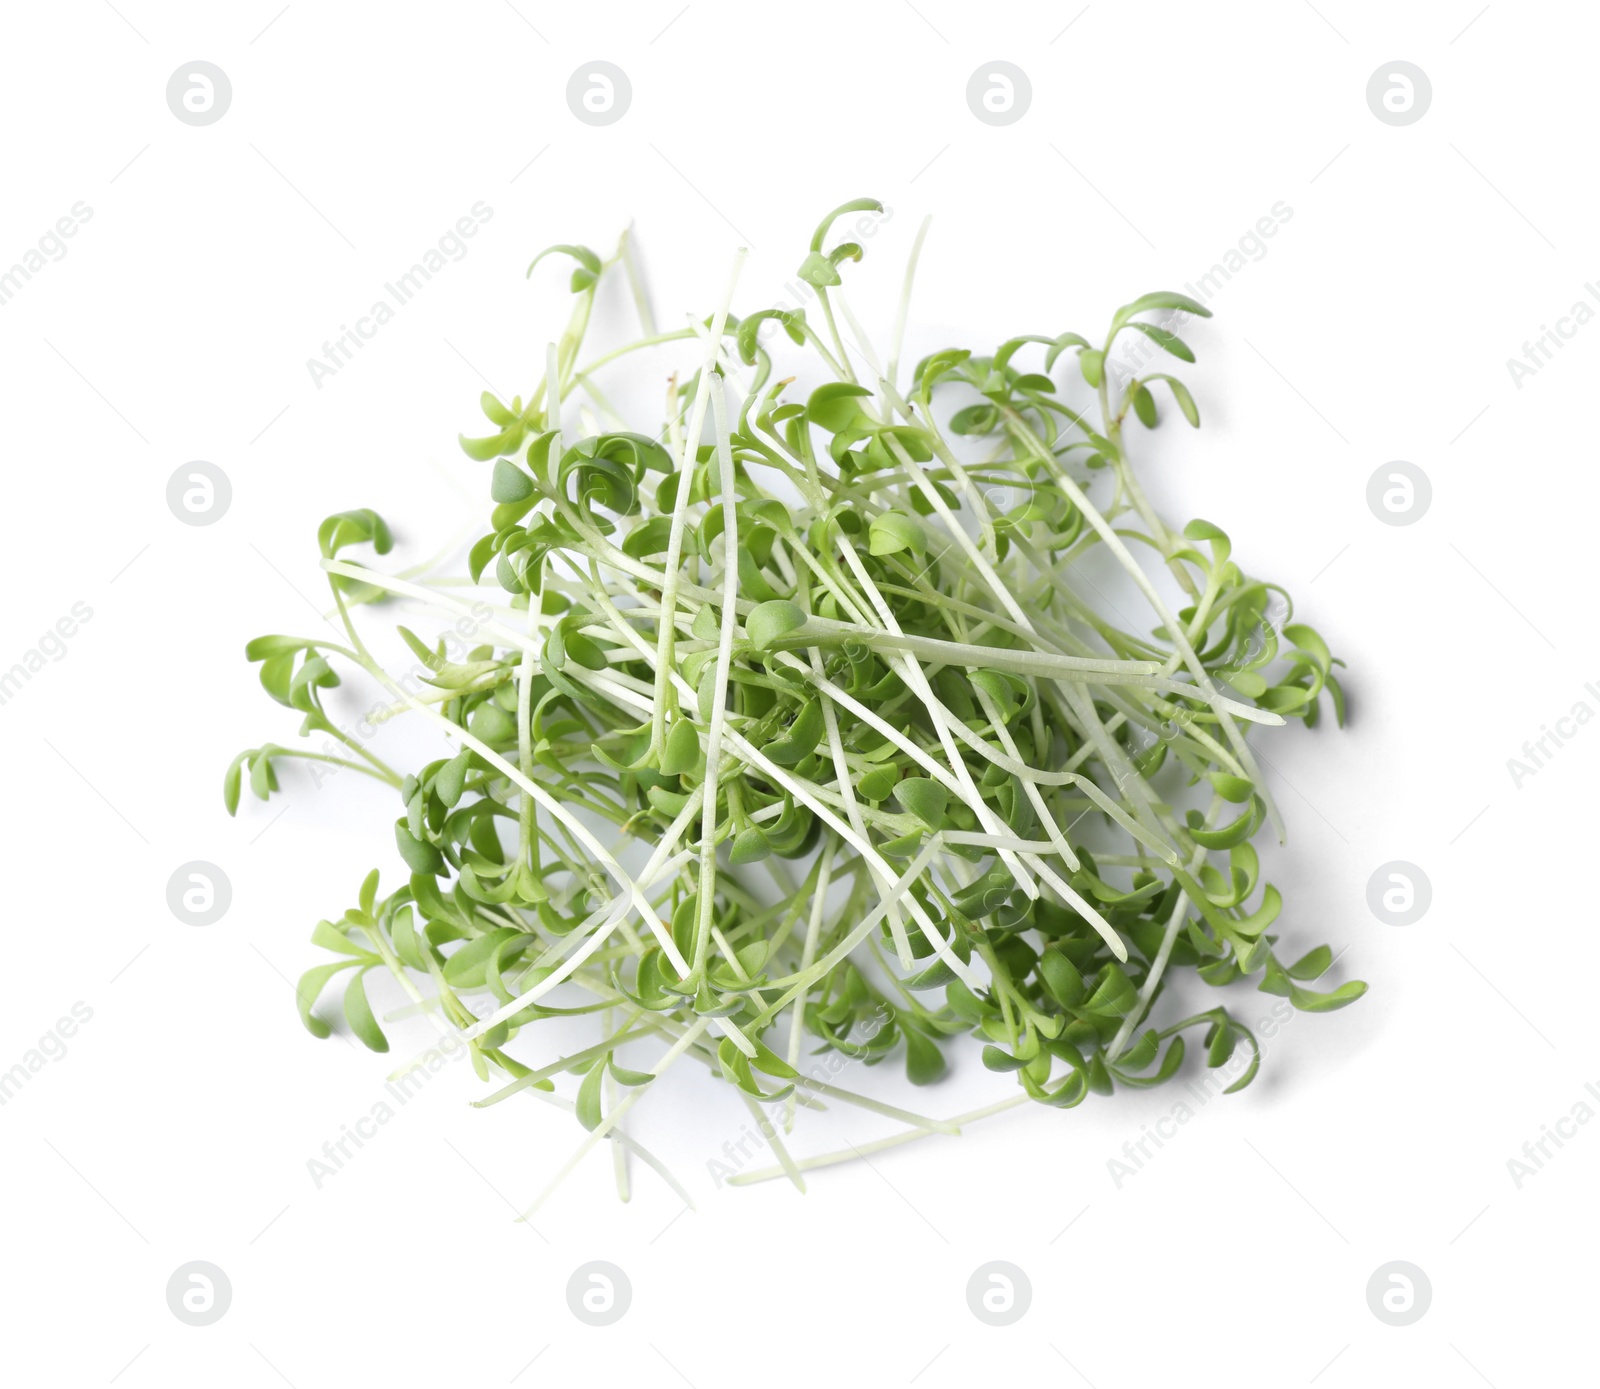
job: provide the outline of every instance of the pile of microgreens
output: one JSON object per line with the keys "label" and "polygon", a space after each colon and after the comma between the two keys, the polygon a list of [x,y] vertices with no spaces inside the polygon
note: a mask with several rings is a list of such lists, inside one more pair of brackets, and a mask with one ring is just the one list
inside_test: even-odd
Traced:
{"label": "pile of microgreens", "polygon": [[[1325,945],[1286,965],[1274,951],[1281,895],[1262,881],[1252,837],[1278,814],[1244,735],[1247,723],[1316,722],[1324,692],[1342,723],[1343,699],[1327,646],[1312,628],[1276,619],[1288,595],[1238,568],[1225,533],[1200,519],[1175,532],[1152,508],[1131,467],[1124,431],[1156,427],[1161,392],[1198,426],[1190,391],[1163,371],[1116,382],[1107,358],[1121,333],[1141,333],[1175,360],[1194,361],[1184,342],[1141,314],[1209,311],[1178,293],[1150,293],[1119,309],[1098,346],[1076,334],[1013,337],[988,356],[952,348],[924,358],[903,382],[898,360],[922,229],[914,249],[884,370],[842,300],[840,268],[863,248],[825,244],[836,217],[880,206],[858,199],[824,217],[799,270],[818,308],[729,313],[738,263],[718,312],[675,332],[654,332],[626,237],[610,261],[579,245],[550,248],[572,259],[573,316],[527,401],[481,397],[495,434],[461,440],[468,457],[492,465],[490,525],[470,551],[469,580],[398,575],[344,557],[352,544],[391,549],[389,528],[370,510],[330,516],[317,535],[344,641],[269,635],[246,648],[271,696],[303,714],[302,736],[337,740],[335,753],[270,744],[239,755],[225,777],[230,814],[245,780],[265,800],[284,757],[325,760],[394,785],[404,806],[393,833],[410,879],[382,898],[374,870],[340,920],[319,922],[311,939],[335,954],[299,982],[300,1016],[315,1035],[329,1034],[311,1007],[333,977],[344,972],[343,1016],[369,1048],[388,1050],[363,979],[385,968],[424,1012],[503,1082],[481,1105],[527,1091],[572,1109],[589,1135],[557,1180],[603,1137],[628,1148],[680,1186],[618,1123],[673,1063],[691,1057],[736,1088],[771,1140],[786,1175],[960,1125],[1028,1098],[1059,1108],[1173,1077],[1197,1028],[1211,1068],[1251,1050],[1230,1092],[1250,1083],[1260,1058],[1251,1030],[1223,1005],[1155,1026],[1150,1014],[1178,970],[1219,988],[1245,978],[1313,1013],[1353,1002],[1365,985],[1306,990],[1332,963]],[[806,1073],[806,1055],[829,1050],[869,1064],[898,1056],[915,1085],[938,1080],[959,1037],[975,1037],[987,1068],[1014,1074],[1020,1095],[948,1122],[910,1113]],[[360,669],[443,735],[451,753],[405,775],[388,767],[323,708],[341,662]],[[472,615],[485,640],[458,660],[401,626],[430,688],[415,694],[373,657],[353,621],[358,606],[401,599],[453,621]],[[629,431],[596,376],[637,349],[693,343],[699,369],[670,383],[664,428]],[[856,1104],[905,1126],[880,1144],[797,1161],[755,1105],[780,1100],[787,1131],[798,1105]],[[647,336],[579,363],[601,280],[619,266],[632,286]],[[1130,632],[1078,566],[1096,549],[1106,552],[1149,606],[1151,630]],[[593,1013],[603,1025],[595,1044],[555,1058],[513,1055],[539,1020]],[[804,401],[787,399],[763,340],[778,329],[829,373]],[[1094,400],[1081,410],[1049,374],[1065,354]],[[582,1076],[573,1102],[551,1093],[560,1074]],[[578,431],[558,408],[583,393]]]}

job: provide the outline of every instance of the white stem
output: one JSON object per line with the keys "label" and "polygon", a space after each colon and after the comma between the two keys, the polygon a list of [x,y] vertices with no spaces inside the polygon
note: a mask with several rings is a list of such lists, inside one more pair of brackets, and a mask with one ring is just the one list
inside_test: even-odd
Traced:
{"label": "white stem", "polygon": [[659,752],[664,730],[666,698],[665,672],[672,668],[674,629],[671,619],[677,595],[683,543],[697,450],[703,427],[715,363],[736,285],[747,253],[742,247],[735,257],[722,300],[714,316],[699,375],[689,425],[674,463],[677,482],[668,548],[659,589],[664,617],[660,625],[657,652],[658,688],[657,706],[652,721],[652,752]]}
{"label": "white stem", "polygon": [[[480,1019],[462,1034],[469,1040],[480,1036],[524,1009],[564,982],[603,944],[622,922],[631,904],[631,898],[624,892],[599,912],[603,919],[562,964],[527,990]],[[653,873],[654,859],[641,876],[647,887],[669,878],[694,856],[686,850],[665,861]]]}
{"label": "white stem", "polygon": [[[715,663],[705,753],[706,760],[700,850],[700,877],[693,967],[698,971],[704,970],[708,947],[708,931],[713,915],[716,875],[716,840],[718,789],[732,648],[738,624],[735,606],[738,577],[738,526],[736,485],[724,396],[720,376],[713,394],[716,451],[719,467],[724,527],[723,597],[718,650]],[[672,615],[663,611],[663,627]]]}
{"label": "white stem", "polygon": [[[831,884],[831,872],[835,843],[831,838],[824,847],[820,860],[818,881],[814,892],[801,959],[800,971],[803,975],[814,963],[827,893]],[[791,1069],[798,1071],[803,1040],[806,996],[803,992],[796,998],[792,1018],[786,1060]],[[795,1111],[794,1097],[792,1093],[786,1104],[785,1130],[792,1130]]]}
{"label": "white stem", "polygon": [[[644,1092],[647,1086],[631,1090],[627,1097],[591,1131],[572,1156],[519,1218],[524,1221],[529,1220],[561,1183],[592,1149],[615,1127]],[[660,1077],[687,1051],[708,1027],[710,1020],[700,1016],[657,1062],[651,1071],[652,1076]]]}
{"label": "white stem", "polygon": [[897,310],[886,376],[892,387],[896,385],[896,381],[915,276],[923,245],[931,224],[931,214],[924,216],[916,235],[908,261]]}
{"label": "white stem", "polygon": [[[864,1145],[853,1145],[847,1149],[800,1160],[797,1164],[801,1172],[867,1158],[874,1154],[931,1136],[936,1131],[918,1128]],[[964,1114],[950,1122],[960,1127],[1008,1110],[1026,1102],[1028,1098],[1024,1093]],[[788,1175],[782,1167],[770,1167],[736,1175],[727,1179],[730,1185],[749,1185]]]}

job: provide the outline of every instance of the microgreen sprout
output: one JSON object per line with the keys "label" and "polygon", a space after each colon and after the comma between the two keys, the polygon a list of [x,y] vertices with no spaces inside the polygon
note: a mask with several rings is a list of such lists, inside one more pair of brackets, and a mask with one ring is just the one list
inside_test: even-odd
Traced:
{"label": "microgreen sprout", "polygon": [[[318,1037],[330,1031],[312,1006],[339,974],[348,1029],[374,1051],[390,1046],[365,984],[374,970],[393,975],[419,1012],[466,1045],[492,1105],[524,1092],[570,1107],[589,1136],[555,1181],[607,1136],[665,1172],[619,1123],[680,1059],[710,1068],[751,1104],[782,1102],[786,1130],[801,1107],[851,1103],[904,1126],[874,1149],[960,1128],[1009,1102],[946,1121],[915,1114],[804,1071],[808,1052],[902,1063],[912,1084],[935,1083],[968,1045],[1027,1098],[1057,1108],[1171,1079],[1196,1035],[1212,1068],[1251,1053],[1230,1091],[1249,1084],[1260,1060],[1255,1036],[1226,1003],[1172,1018],[1163,997],[1183,974],[1219,989],[1245,979],[1311,1013],[1343,1007],[1366,987],[1308,988],[1333,962],[1327,946],[1279,959],[1280,892],[1264,880],[1253,837],[1280,818],[1245,735],[1249,726],[1345,717],[1335,658],[1278,586],[1246,574],[1221,528],[1201,519],[1175,529],[1150,504],[1129,447],[1172,412],[1199,426],[1191,391],[1167,371],[1115,380],[1113,347],[1131,331],[1182,363],[1193,351],[1149,314],[1210,314],[1180,293],[1149,293],[1119,309],[1098,343],[1073,332],[1012,337],[986,356],[950,347],[898,377],[913,274],[908,270],[884,371],[838,293],[860,245],[829,242],[836,217],[879,205],[863,198],[824,217],[797,272],[814,291],[821,331],[802,308],[732,314],[742,251],[716,312],[677,331],[655,332],[625,238],[611,259],[565,244],[539,254],[570,260],[574,311],[526,399],[481,398],[493,432],[460,443],[483,466],[492,509],[461,577],[389,572],[351,550],[390,551],[390,528],[366,509],[328,517],[317,536],[343,638],[261,636],[245,648],[270,696],[296,711],[322,750],[269,743],[240,754],[224,778],[230,814],[246,784],[265,801],[287,759],[326,761],[387,783],[400,794],[393,841],[407,874],[384,896],[374,869],[343,916],[318,922],[311,940],[334,954],[299,982],[300,1017]],[[324,707],[342,672],[367,677],[440,737],[440,757],[404,773],[380,760]],[[396,604],[475,620],[482,642],[458,658],[401,626],[429,688],[408,688],[368,649],[356,617]],[[687,349],[687,379],[672,378],[664,423],[630,430],[599,384],[645,351]],[[647,336],[582,360],[595,297],[619,274],[633,290]],[[591,1015],[599,1040],[566,1056],[533,1050],[540,1020]],[[1134,595],[1114,605],[1084,571],[1098,553]],[[842,1155],[795,1160],[775,1138],[778,1171],[793,1179]],[[779,332],[793,347],[777,380],[771,342]],[[790,399],[797,374],[820,369],[826,379]],[[561,1075],[578,1077],[572,1099],[554,1093]],[[1134,631],[1120,609],[1145,607]]]}

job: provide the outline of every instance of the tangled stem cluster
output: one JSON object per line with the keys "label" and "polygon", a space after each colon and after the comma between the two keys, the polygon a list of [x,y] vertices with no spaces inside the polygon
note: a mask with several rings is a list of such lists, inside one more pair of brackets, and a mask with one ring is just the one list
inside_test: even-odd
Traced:
{"label": "tangled stem cluster", "polygon": [[[1194,355],[1149,313],[1209,313],[1181,294],[1150,293],[1118,310],[1104,338],[1017,336],[984,357],[953,348],[923,358],[902,385],[899,357],[920,234],[884,368],[843,303],[840,270],[862,247],[826,244],[836,217],[879,205],[859,199],[821,221],[798,273],[815,290],[819,324],[798,308],[732,315],[733,280],[717,312],[672,333],[651,331],[626,237],[610,261],[579,245],[550,248],[572,261],[573,314],[527,401],[481,400],[495,434],[461,441],[469,458],[492,464],[490,525],[470,551],[466,582],[424,570],[395,575],[345,555],[353,544],[389,551],[389,528],[370,510],[325,520],[318,541],[346,641],[269,635],[248,645],[265,688],[333,752],[270,744],[240,754],[225,778],[230,813],[246,781],[265,800],[286,757],[331,762],[392,784],[404,805],[393,831],[410,878],[382,898],[374,870],[351,909],[312,934],[335,958],[307,972],[298,990],[305,1025],[328,1035],[312,1004],[339,973],[347,1024],[374,1051],[388,1049],[363,981],[383,969],[500,1084],[480,1105],[528,1092],[570,1107],[589,1134],[571,1164],[607,1135],[675,1181],[618,1123],[669,1067],[687,1056],[723,1077],[749,1105],[859,1104],[905,1126],[885,1144],[958,1129],[806,1075],[806,1053],[902,1062],[913,1084],[936,1082],[964,1036],[1029,1099],[1059,1107],[1172,1078],[1196,1029],[1210,1067],[1251,1050],[1234,1090],[1256,1074],[1256,1039],[1225,1005],[1158,1023],[1161,995],[1183,970],[1218,988],[1247,978],[1309,1012],[1339,1008],[1365,991],[1358,981],[1324,993],[1304,987],[1332,964],[1326,945],[1286,964],[1274,953],[1281,895],[1262,879],[1253,836],[1279,818],[1245,735],[1249,724],[1316,723],[1324,695],[1344,720],[1335,660],[1315,630],[1287,619],[1288,594],[1241,571],[1220,528],[1198,519],[1175,531],[1153,510],[1133,470],[1125,432],[1156,427],[1171,407],[1196,427],[1200,414],[1185,384],[1164,371],[1117,381],[1109,357],[1120,334],[1139,332],[1178,362]],[[450,754],[402,775],[343,730],[322,704],[342,665],[360,670],[445,736]],[[405,603],[434,615],[482,614],[481,644],[460,658],[400,627],[428,674],[426,693],[409,689],[369,652],[354,618],[366,605]],[[689,346],[699,369],[670,385],[664,427],[630,430],[599,385],[637,350]],[[633,284],[647,336],[580,362],[595,295],[614,271]],[[1107,554],[1149,612],[1149,629],[1133,632],[1080,566],[1096,550]],[[600,1040],[567,1056],[529,1055],[537,1022],[595,1013]],[[780,332],[828,380],[794,401],[767,348]],[[793,1179],[840,1154],[796,1161],[772,1129],[779,1169]],[[574,1100],[553,1093],[560,1074],[581,1076]]]}

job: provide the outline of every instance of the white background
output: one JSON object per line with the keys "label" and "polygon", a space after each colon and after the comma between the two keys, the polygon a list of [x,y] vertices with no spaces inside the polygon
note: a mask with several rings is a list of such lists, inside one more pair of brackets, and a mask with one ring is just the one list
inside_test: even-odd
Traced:
{"label": "white background", "polygon": [[[1506,1163],[1600,1083],[1593,1043],[1592,724],[1517,790],[1505,762],[1600,680],[1593,625],[1594,452],[1587,408],[1600,328],[1586,329],[1518,390],[1505,362],[1582,297],[1594,263],[1591,74],[1600,16],[1580,5],[1309,3],[807,4],[200,5],[74,0],[7,11],[0,265],[20,258],[80,199],[93,217],[0,311],[5,489],[0,665],[9,667],[79,601],[94,617],[1,711],[8,885],[0,1069],[16,1063],[79,1000],[94,1016],[4,1107],[6,1361],[16,1382],[82,1385],[627,1382],[954,1384],[1030,1370],[1067,1385],[1542,1384],[1585,1361],[1600,1135],[1588,1125],[1518,1190]],[[484,384],[525,393],[566,308],[558,271],[522,278],[531,253],[556,240],[610,246],[632,218],[663,324],[711,309],[738,244],[752,248],[736,307],[748,313],[782,293],[818,215],[864,193],[894,209],[848,278],[852,306],[881,346],[916,223],[934,214],[914,311],[917,349],[1100,326],[1120,302],[1200,276],[1281,200],[1294,214],[1189,331],[1205,429],[1140,442],[1142,475],[1167,514],[1223,524],[1248,570],[1283,582],[1347,664],[1353,726],[1263,736],[1291,837],[1270,859],[1290,946],[1329,941],[1372,992],[1354,1008],[1285,1027],[1252,1090],[1208,1104],[1120,1188],[1106,1164],[1185,1096],[1179,1085],[1060,1112],[1030,1110],[815,1177],[804,1199],[784,1184],[716,1189],[704,1167],[747,1119],[722,1087],[684,1074],[633,1126],[691,1185],[696,1214],[639,1167],[625,1207],[599,1153],[528,1226],[512,1222],[581,1137],[569,1116],[532,1102],[473,1112],[469,1068],[451,1068],[318,1190],[306,1162],[381,1097],[384,1074],[431,1035],[406,1022],[389,1059],[302,1032],[287,982],[317,960],[310,925],[347,905],[368,866],[396,871],[383,789],[290,776],[287,798],[223,814],[220,772],[237,749],[294,732],[241,658],[247,637],[316,623],[315,524],[330,511],[366,504],[395,521],[402,561],[429,553],[479,514],[488,471],[456,450]],[[304,364],[480,199],[494,216],[446,271],[320,390]],[[580,125],[563,99],[569,74],[600,57],[629,73],[633,107],[610,128]],[[570,1272],[596,1258],[626,1269],[634,1303],[612,1328],[580,1325],[565,1304]],[[979,123],[963,95],[974,65],[998,58],[1030,74],[1032,109],[1005,129]],[[223,866],[235,895],[217,926],[183,926],[164,901],[172,870],[195,858]],[[233,506],[210,528],[180,526],[164,503],[168,476],[198,458],[228,473]],[[1367,477],[1396,458],[1428,473],[1433,507],[1416,526],[1382,526],[1365,505]],[[173,69],[199,57],[227,71],[232,107],[206,129],[176,121],[163,96]],[[1432,109],[1412,127],[1383,125],[1366,106],[1368,76],[1398,57],[1430,75]],[[224,1268],[234,1300],[221,1322],[193,1329],[167,1310],[166,1280],[190,1259]],[[1434,902],[1415,926],[1388,927],[1367,910],[1368,877],[1395,858],[1426,870]],[[1367,1310],[1367,1278],[1391,1259],[1425,1269],[1434,1299],[1422,1321],[1394,1329]],[[1032,1310],[999,1330],[968,1313],[966,1279],[993,1258],[1026,1270]],[[1009,1092],[966,1055],[949,1085],[913,1099],[941,1115]],[[841,1115],[800,1152],[881,1136],[889,1127]],[[1240,988],[1231,1000],[1252,1019],[1273,1001]],[[632,330],[619,299],[598,325]]]}

